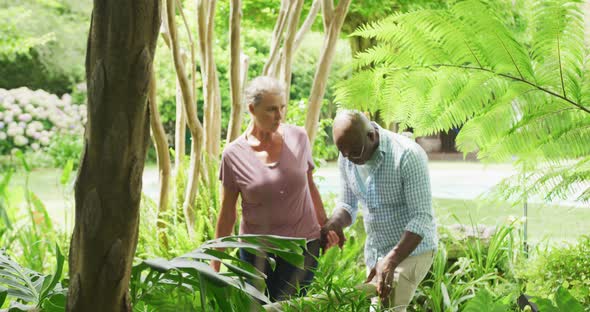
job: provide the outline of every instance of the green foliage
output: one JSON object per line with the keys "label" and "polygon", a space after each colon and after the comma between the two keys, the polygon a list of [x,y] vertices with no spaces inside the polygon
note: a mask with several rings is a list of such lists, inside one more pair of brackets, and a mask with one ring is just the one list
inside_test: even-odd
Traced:
{"label": "green foliage", "polygon": [[[456,141],[458,149],[465,153],[479,150],[479,158],[490,161],[503,161],[515,156],[524,162],[536,164],[544,162],[564,165],[568,159],[583,166],[569,176],[563,171],[554,176],[549,176],[550,170],[528,184],[530,192],[542,191],[545,186],[558,195],[575,191],[578,181],[590,180],[590,171],[586,166],[590,152],[590,86],[589,48],[584,43],[583,16],[579,1],[556,0],[548,1],[527,1],[530,14],[519,14],[518,23],[507,23],[507,14],[497,15],[494,10],[498,5],[493,1],[458,1],[446,10],[424,10],[394,15],[360,28],[355,35],[378,40],[377,46],[357,55],[354,66],[361,70],[350,79],[340,84],[337,96],[344,106],[374,112],[380,110],[385,122],[399,122],[402,130],[411,126],[417,135],[428,135],[456,128],[461,128]],[[586,187],[578,199],[585,200],[590,199],[590,190]]]}
{"label": "green foliage", "polygon": [[84,146],[83,137],[79,135],[67,134],[62,135],[57,135],[53,137],[46,149],[46,153],[50,156],[53,162],[53,167],[62,168],[66,166],[71,161],[75,169],[78,168]]}
{"label": "green foliage", "polygon": [[[339,153],[332,139],[332,125],[333,121],[329,103],[324,103],[318,127],[319,130],[316,138],[313,143],[312,152],[314,161],[318,167],[319,166],[326,161],[337,159]],[[292,101],[287,112],[286,122],[290,124],[302,127],[305,125],[305,121],[307,114],[306,103],[302,100],[300,101]]]}
{"label": "green foliage", "polygon": [[43,1],[38,0],[0,1],[0,49],[0,86],[7,88],[26,86],[37,89],[42,88],[60,94],[70,91],[72,83],[82,80],[84,71],[84,59],[86,44],[85,37],[87,33],[91,6],[91,1],[87,0],[80,1],[72,0]]}
{"label": "green foliage", "polygon": [[567,290],[578,300],[585,306],[590,306],[590,236],[584,236],[579,239],[577,243],[557,248],[539,253],[536,259],[529,264],[521,274],[523,279],[527,280],[527,290],[532,293],[543,297],[547,297],[552,294],[560,287],[562,287]]}
{"label": "green foliage", "polygon": [[[262,293],[251,285],[244,283],[244,279],[261,280],[266,276],[252,265],[226,253],[217,250],[221,248],[243,248],[255,254],[272,253],[276,254],[292,264],[301,267],[304,259],[302,254],[305,243],[305,239],[291,239],[274,236],[242,235],[238,236],[226,237],[206,242],[197,249],[169,261],[161,258],[157,259],[145,260],[133,267],[131,279],[131,300],[134,305],[143,302],[158,310],[170,308],[179,303],[190,308],[185,310],[200,311],[207,307],[220,309],[224,311],[236,311],[232,308],[248,306],[260,307],[259,301],[268,303],[269,299]],[[216,260],[221,262],[228,271],[221,273],[216,272],[206,263],[212,260]],[[180,293],[184,289],[184,294],[180,296],[169,296],[166,290],[177,289]]]}
{"label": "green foliage", "polygon": [[[47,310],[55,311],[56,306],[60,298],[64,298],[66,290],[58,283],[62,279],[63,266],[66,258],[61,254],[58,246],[55,246],[55,252],[57,260],[55,269],[53,274],[44,275],[38,272],[22,267],[11,259],[4,251],[0,251],[0,293],[4,292],[4,298],[0,298],[0,307],[6,298],[17,300],[11,304],[11,311],[26,311],[30,310],[30,306]],[[62,304],[61,308],[62,310],[66,307]],[[29,304],[29,307],[24,304]]]}
{"label": "green foliage", "polygon": [[557,290],[553,301],[548,299],[538,298],[532,300],[537,304],[540,311],[547,312],[558,312],[562,311],[575,312],[585,312],[584,308],[581,303],[576,300],[565,288],[559,287]]}
{"label": "green foliage", "polygon": [[496,301],[491,293],[484,288],[476,293],[475,297],[468,301],[465,307],[462,311],[465,312],[504,312],[508,310],[508,305],[501,302]]}

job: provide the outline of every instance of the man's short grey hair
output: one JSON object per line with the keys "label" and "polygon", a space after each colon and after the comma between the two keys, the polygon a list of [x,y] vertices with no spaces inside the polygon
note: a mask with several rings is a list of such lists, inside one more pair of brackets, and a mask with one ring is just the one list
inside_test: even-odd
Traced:
{"label": "man's short grey hair", "polygon": [[342,118],[346,118],[349,119],[356,129],[361,130],[368,132],[374,129],[370,121],[367,116],[363,113],[357,110],[342,109],[338,111],[334,120]]}
{"label": "man's short grey hair", "polygon": [[250,105],[251,104],[255,106],[260,103],[264,94],[273,94],[278,95],[283,99],[285,95],[285,87],[283,83],[272,77],[266,76],[259,76],[254,79],[250,82],[245,90],[245,105]]}

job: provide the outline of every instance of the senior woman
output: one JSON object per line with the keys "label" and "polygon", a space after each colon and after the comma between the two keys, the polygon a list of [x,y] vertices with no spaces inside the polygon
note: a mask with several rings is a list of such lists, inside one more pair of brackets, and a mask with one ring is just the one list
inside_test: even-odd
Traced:
{"label": "senior woman", "polygon": [[[252,122],[243,134],[227,146],[223,152],[220,170],[220,179],[222,184],[221,208],[216,229],[216,238],[230,235],[236,220],[236,205],[238,197],[241,197],[242,217],[240,228],[240,234],[265,234],[308,239],[305,254],[304,269],[300,269],[273,255],[267,255],[276,259],[276,269],[272,271],[266,258],[261,258],[241,249],[239,258],[252,264],[267,275],[266,286],[270,299],[274,301],[283,299],[296,294],[298,289],[304,290],[313,278],[313,271],[316,267],[320,248],[320,230],[327,218],[320,195],[312,177],[314,167],[309,140],[304,129],[281,122],[285,111],[285,91],[281,83],[273,78],[264,76],[253,79],[245,91],[245,100],[252,118]],[[336,244],[338,239],[334,232],[328,235],[328,247]],[[219,262],[212,262],[214,269],[219,270]]]}

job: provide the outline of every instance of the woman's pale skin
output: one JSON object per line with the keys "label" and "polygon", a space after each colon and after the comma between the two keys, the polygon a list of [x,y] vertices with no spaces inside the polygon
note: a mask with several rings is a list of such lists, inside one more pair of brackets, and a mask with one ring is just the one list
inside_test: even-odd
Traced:
{"label": "woman's pale skin", "polygon": [[[283,146],[283,134],[280,126],[285,110],[285,105],[281,96],[277,94],[267,93],[262,96],[261,102],[257,105],[249,104],[248,107],[252,117],[252,124],[246,131],[245,137],[249,145],[253,150],[257,158],[262,162],[269,165],[276,163],[279,159]],[[236,221],[236,206],[239,192],[226,188],[222,185],[221,200],[221,206],[216,229],[216,238],[228,236],[230,235]],[[321,198],[320,194],[313,180],[313,173],[311,169],[307,173],[308,183],[314,208],[320,227],[323,226],[327,218]],[[328,240],[327,249],[333,246],[338,245],[339,239],[337,235],[334,231],[330,231],[327,236]],[[219,271],[220,265],[220,261],[212,261],[211,265],[215,271]]]}

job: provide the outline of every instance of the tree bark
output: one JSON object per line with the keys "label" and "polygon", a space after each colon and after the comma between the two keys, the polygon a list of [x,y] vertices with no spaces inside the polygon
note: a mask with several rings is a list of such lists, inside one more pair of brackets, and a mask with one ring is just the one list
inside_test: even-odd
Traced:
{"label": "tree bark", "polygon": [[169,151],[169,147],[165,131],[160,119],[160,115],[158,111],[157,102],[157,92],[156,94],[157,86],[156,79],[154,70],[152,69],[150,84],[150,90],[148,96],[148,101],[150,116],[150,124],[152,136],[156,151],[159,174],[160,189],[158,203],[158,217],[157,224],[159,232],[159,236],[162,244],[167,247],[166,228],[166,222],[164,222],[164,215],[168,210],[170,185],[171,165]]}
{"label": "tree bark", "polygon": [[154,55],[160,24],[160,1],[138,0],[104,0],[94,2],[86,55],[86,77],[88,85],[88,121],[85,134],[85,148],[75,187],[75,225],[70,245],[69,268],[70,281],[67,306],[67,311],[132,311],[129,296],[128,289],[132,263],[137,244],[142,180],[145,159],[150,139],[149,131],[150,121],[147,99]]}
{"label": "tree bark", "polygon": [[231,114],[227,135],[227,143],[229,143],[239,136],[241,130],[242,114],[242,90],[240,69],[241,65],[240,48],[240,32],[241,10],[241,0],[231,0],[230,7],[230,81],[231,105],[232,103]]}
{"label": "tree bark", "polygon": [[[341,28],[350,4],[350,0],[340,0],[334,12],[329,12],[326,8],[331,4],[324,4],[324,13],[329,15],[324,17],[324,21],[329,21],[329,26],[325,34],[323,47],[314,78],[314,82],[309,99],[305,126],[310,142],[313,142],[317,133],[317,129],[320,111],[332,62]],[[330,2],[332,0],[323,2]]]}
{"label": "tree bark", "polygon": [[201,165],[201,153],[203,142],[203,128],[197,117],[196,107],[190,83],[188,79],[182,59],[177,34],[177,29],[175,19],[175,0],[166,0],[167,8],[166,13],[174,64],[178,80],[181,88],[185,112],[186,112],[187,122],[192,139],[191,150],[191,156],[188,183],[186,189],[183,210],[190,239],[194,238],[195,219],[193,207],[197,194],[199,173]]}

